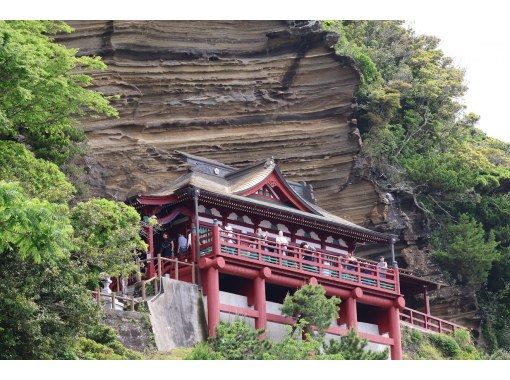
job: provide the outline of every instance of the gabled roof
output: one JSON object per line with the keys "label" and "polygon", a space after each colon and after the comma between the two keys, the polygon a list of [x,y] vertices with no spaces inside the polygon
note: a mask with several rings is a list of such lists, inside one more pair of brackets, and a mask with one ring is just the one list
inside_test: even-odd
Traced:
{"label": "gabled roof", "polygon": [[[165,205],[169,197],[186,188],[193,187],[200,189],[209,194],[216,194],[219,198],[265,208],[277,212],[291,214],[303,218],[310,219],[348,229],[363,235],[372,237],[374,241],[391,241],[390,235],[374,231],[364,228],[326,211],[298,193],[295,188],[306,186],[295,182],[289,183],[283,176],[278,166],[273,159],[267,159],[239,169],[211,160],[179,152],[189,166],[188,172],[152,194],[140,195],[137,199],[139,203],[143,204],[149,199],[152,205],[159,197]],[[256,196],[255,191],[266,184],[270,180],[272,186],[279,187],[286,197],[287,203],[276,202]]]}

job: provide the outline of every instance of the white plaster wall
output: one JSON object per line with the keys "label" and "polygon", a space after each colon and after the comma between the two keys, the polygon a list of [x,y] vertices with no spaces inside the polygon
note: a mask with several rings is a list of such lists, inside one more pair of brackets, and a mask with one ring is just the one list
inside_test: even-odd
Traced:
{"label": "white plaster wall", "polygon": [[[246,308],[253,309],[253,306],[248,308],[247,301],[247,297],[231,293],[220,291],[220,303],[223,304],[241,307]],[[244,320],[250,327],[255,328],[255,319],[250,317],[243,316],[231,314],[230,313],[220,312],[220,320],[231,323],[239,319]]]}
{"label": "white plaster wall", "polygon": [[[273,322],[268,321],[266,330],[268,338],[274,341],[280,341],[284,338],[287,333],[289,326]],[[282,315],[281,310],[282,304],[266,301],[266,312],[271,314]]]}

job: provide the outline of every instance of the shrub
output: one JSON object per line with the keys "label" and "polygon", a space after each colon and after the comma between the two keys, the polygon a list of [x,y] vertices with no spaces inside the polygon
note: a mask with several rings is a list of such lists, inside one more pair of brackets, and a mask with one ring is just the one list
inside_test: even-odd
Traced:
{"label": "shrub", "polygon": [[368,343],[366,339],[361,339],[356,333],[354,329],[351,329],[347,335],[338,340],[330,340],[329,344],[325,346],[325,351],[327,355],[339,355],[346,360],[384,360],[388,358],[388,350],[381,352],[376,352],[365,349]]}
{"label": "shrub", "polygon": [[263,359],[263,354],[270,350],[270,342],[265,340],[261,340],[260,337],[264,330],[254,330],[241,319],[238,319],[231,323],[220,322],[216,330],[216,337],[210,339],[209,344],[212,350],[221,354],[222,357],[229,360],[252,360]]}
{"label": "shrub", "polygon": [[434,234],[432,241],[435,250],[434,257],[439,263],[446,270],[459,282],[479,286],[487,281],[487,278],[493,262],[499,258],[499,254],[497,250],[497,242],[495,241],[494,234],[490,233],[487,240],[485,237],[485,232],[482,225],[470,217],[466,214],[462,214],[459,219],[458,223],[451,223],[446,225],[443,229]]}
{"label": "shrub", "polygon": [[193,349],[190,353],[185,356],[184,360],[220,360],[224,358],[220,353],[216,352],[205,342],[199,342]]}
{"label": "shrub", "polygon": [[[322,336],[316,336],[307,334],[306,339],[303,340],[301,334],[297,334],[302,330],[300,328],[296,329],[288,329],[287,336],[280,342],[276,343],[272,343],[272,348],[264,357],[264,359],[285,360],[304,360],[321,358],[325,358],[322,354],[323,341]],[[335,358],[331,357],[330,359],[342,359],[339,357]]]}
{"label": "shrub", "polygon": [[442,354],[445,358],[452,359],[457,359],[461,354],[461,349],[453,337],[441,334],[431,334],[429,337],[429,341],[438,349],[439,349]]}
{"label": "shrub", "polygon": [[[282,314],[288,316],[293,317],[297,322],[297,326],[303,326],[303,330],[309,333],[311,332],[311,326],[315,326],[321,334],[329,327],[331,322],[338,314],[338,306],[341,300],[336,297],[326,298],[324,287],[317,285],[306,284],[292,295],[286,295],[282,308]],[[306,323],[301,324],[302,321]]]}
{"label": "shrub", "polygon": [[414,356],[413,355],[413,359],[426,360],[442,360],[443,358],[440,351],[429,343],[427,342],[420,345],[418,350]]}
{"label": "shrub", "polygon": [[497,350],[489,356],[489,359],[492,360],[510,360],[510,352],[505,350],[499,349]]}
{"label": "shrub", "polygon": [[142,355],[136,351],[126,348],[119,339],[117,333],[112,327],[100,323],[92,326],[87,332],[85,337],[79,337],[76,352],[76,356],[80,359],[111,360],[122,359],[142,359]]}

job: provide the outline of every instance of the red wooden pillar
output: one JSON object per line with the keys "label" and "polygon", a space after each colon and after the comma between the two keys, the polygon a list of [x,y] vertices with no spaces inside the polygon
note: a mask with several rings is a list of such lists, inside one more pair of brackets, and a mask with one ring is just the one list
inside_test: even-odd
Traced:
{"label": "red wooden pillar", "polygon": [[348,250],[349,253],[352,254],[354,253],[356,246],[356,241],[355,241],[351,239],[344,239],[344,240],[346,243]]}
{"label": "red wooden pillar", "polygon": [[259,227],[261,221],[262,220],[253,218],[252,220],[253,222],[253,233],[257,233],[256,232]]}
{"label": "red wooden pillar", "polygon": [[206,273],[207,291],[207,297],[208,319],[208,335],[211,337],[216,335],[216,328],[219,322],[220,318],[220,309],[219,286],[219,273],[218,269],[213,266],[209,267]]}
{"label": "red wooden pillar", "polygon": [[356,300],[352,297],[348,297],[345,301],[346,315],[346,320],[347,328],[349,329],[353,329],[357,330],[357,309],[356,311],[357,304]]}
{"label": "red wooden pillar", "polygon": [[[253,279],[253,299],[254,309],[258,312],[258,316],[255,320],[255,329],[266,329],[267,325],[266,298],[266,292],[265,287],[266,279],[271,276],[271,271],[269,267],[265,267],[259,271],[259,275]],[[262,337],[266,337],[264,333]]]}
{"label": "red wooden pillar", "polygon": [[391,357],[392,360],[402,360],[401,330],[400,327],[400,310],[405,307],[405,302],[403,297],[400,297],[395,300],[393,305],[388,309],[388,315],[389,335],[393,340],[393,344],[390,349]]}
{"label": "red wooden pillar", "polygon": [[225,266],[225,260],[221,257],[213,259],[206,257],[202,257],[199,262],[199,268],[205,272],[205,287],[207,298],[208,331],[208,335],[212,337],[216,335],[216,328],[220,320],[220,297],[219,293],[220,289],[219,282],[219,269],[224,268]]}
{"label": "red wooden pillar", "polygon": [[350,295],[345,300],[345,315],[347,328],[357,330],[357,299],[363,296],[363,292],[361,288],[357,287],[352,290]]}
{"label": "red wooden pillar", "polygon": [[200,255],[197,251],[197,242],[196,237],[197,231],[196,224],[193,222],[191,225],[191,239],[190,243],[191,247],[191,253],[192,261],[197,261]]}
{"label": "red wooden pillar", "polygon": [[319,235],[321,248],[323,250],[326,250],[326,242],[327,236],[323,234],[321,234]]}

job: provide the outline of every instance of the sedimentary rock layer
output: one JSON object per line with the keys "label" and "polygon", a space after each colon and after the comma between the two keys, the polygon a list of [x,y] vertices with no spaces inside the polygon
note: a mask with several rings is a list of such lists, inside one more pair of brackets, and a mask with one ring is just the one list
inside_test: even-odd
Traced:
{"label": "sedimentary rock layer", "polygon": [[350,121],[353,110],[353,96],[359,81],[358,72],[349,60],[336,57],[328,45],[328,35],[317,28],[317,24],[267,21],[247,22],[105,21],[97,22],[69,22],[76,32],[59,39],[67,45],[79,48],[81,54],[101,55],[109,70],[95,75],[94,82],[97,89],[109,95],[121,95],[114,104],[121,114],[118,119],[87,120],[84,124],[90,144],[89,163],[93,193],[123,199],[137,193],[155,190],[183,172],[173,151],[180,150],[236,165],[240,165],[272,156],[281,163],[284,173],[294,180],[306,180],[314,185],[318,201],[325,208],[355,222],[362,223],[377,201],[378,197],[371,183],[362,181],[346,187],[359,145]]}

